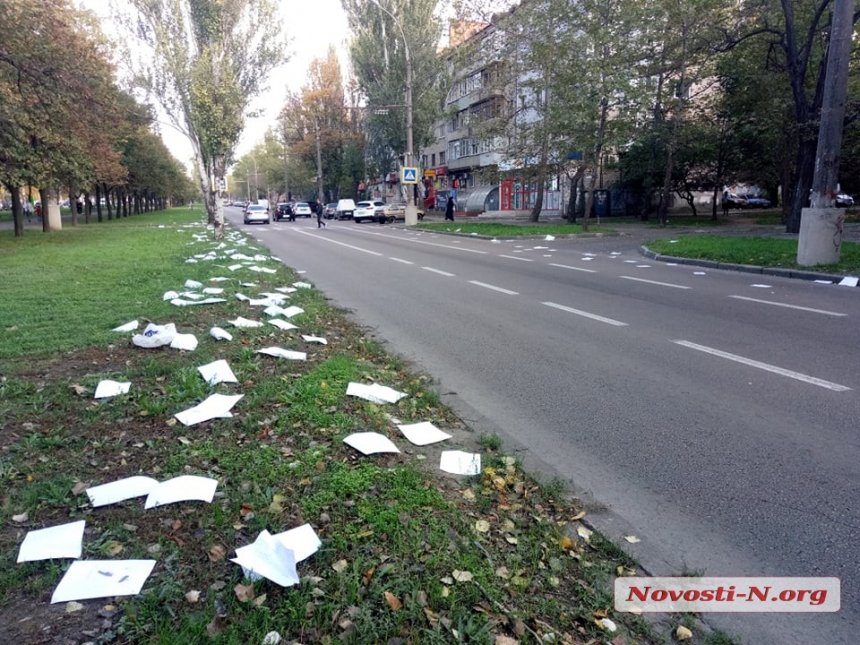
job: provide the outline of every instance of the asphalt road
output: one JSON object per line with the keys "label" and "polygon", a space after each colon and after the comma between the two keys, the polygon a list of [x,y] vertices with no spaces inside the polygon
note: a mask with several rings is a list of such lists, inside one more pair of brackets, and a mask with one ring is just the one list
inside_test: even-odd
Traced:
{"label": "asphalt road", "polygon": [[256,236],[289,266],[300,271],[338,305],[353,310],[356,320],[375,329],[391,348],[436,377],[447,400],[479,429],[499,431],[507,448],[521,450],[528,464],[565,477],[589,505],[589,519],[615,539],[634,533],[642,542],[628,548],[653,575],[698,571],[715,576],[836,576],[842,579],[842,610],[836,614],[709,614],[706,621],[758,645],[856,644],[860,633],[860,565],[856,556],[860,519],[860,399],[860,289],[647,261],[636,252],[641,240],[632,237],[543,241],[496,242],[374,225],[334,222],[319,230],[314,219],[246,227],[237,209],[227,209],[229,220]]}

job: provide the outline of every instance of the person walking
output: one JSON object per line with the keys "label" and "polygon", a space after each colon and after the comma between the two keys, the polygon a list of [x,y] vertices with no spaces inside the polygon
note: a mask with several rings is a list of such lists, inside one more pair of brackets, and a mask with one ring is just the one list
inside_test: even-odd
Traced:
{"label": "person walking", "polygon": [[451,195],[449,195],[446,206],[445,215],[445,221],[454,221],[454,212],[455,206],[454,197]]}
{"label": "person walking", "polygon": [[315,206],[318,225],[318,228],[322,228],[326,227],[326,223],[323,219],[324,208],[322,202],[318,199]]}

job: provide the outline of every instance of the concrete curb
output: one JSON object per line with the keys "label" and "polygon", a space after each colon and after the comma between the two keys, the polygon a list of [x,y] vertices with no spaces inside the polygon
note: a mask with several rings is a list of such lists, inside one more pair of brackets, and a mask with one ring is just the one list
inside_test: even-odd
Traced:
{"label": "concrete curb", "polygon": [[[535,235],[501,236],[492,236],[451,231],[442,231],[434,229],[424,229],[401,225],[388,225],[405,230],[411,230],[451,236],[461,237],[484,240],[517,241],[515,240],[545,240],[547,234]],[[614,232],[603,232],[599,233],[561,234],[551,234],[556,240],[613,237],[620,237],[624,233]]]}
{"label": "concrete curb", "polygon": [[639,250],[640,254],[654,261],[669,262],[686,265],[764,275],[768,275],[794,279],[809,280],[827,279],[837,283],[847,276],[799,269],[792,269],[718,262],[714,261],[663,255],[650,250],[646,245],[640,245]]}

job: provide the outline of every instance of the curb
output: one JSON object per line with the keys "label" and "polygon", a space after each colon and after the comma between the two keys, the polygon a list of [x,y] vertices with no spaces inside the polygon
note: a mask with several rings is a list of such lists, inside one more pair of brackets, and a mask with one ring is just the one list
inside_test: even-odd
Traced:
{"label": "curb", "polygon": [[822,273],[799,269],[790,269],[718,262],[714,261],[680,257],[658,254],[642,244],[639,248],[640,254],[654,261],[669,262],[686,265],[715,269],[728,270],[754,274],[766,275],[811,281],[821,279],[827,279],[837,283],[849,276],[837,274]]}
{"label": "curb", "polygon": [[[535,235],[499,236],[492,236],[452,231],[442,231],[434,229],[422,229],[404,225],[389,225],[406,230],[411,230],[453,236],[484,240],[514,241],[521,240],[545,240],[547,234]],[[619,237],[625,234],[614,231],[612,232],[569,234],[551,234],[555,240],[591,238]]]}

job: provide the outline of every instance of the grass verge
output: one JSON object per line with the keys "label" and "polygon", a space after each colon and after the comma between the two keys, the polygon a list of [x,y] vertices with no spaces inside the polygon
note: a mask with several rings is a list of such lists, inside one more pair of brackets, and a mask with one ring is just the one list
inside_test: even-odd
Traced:
{"label": "grass verge", "polygon": [[860,244],[849,242],[842,243],[840,262],[834,265],[821,265],[813,268],[800,266],[796,263],[797,247],[797,240],[748,237],[689,236],[681,238],[671,244],[668,240],[654,240],[644,244],[654,252],[679,257],[702,259],[731,263],[810,270],[839,274],[844,273],[857,274],[860,270]]}
{"label": "grass verge", "polygon": [[[299,278],[241,234],[231,231],[223,246],[211,242],[191,211],[170,211],[118,223],[20,240],[0,236],[6,294],[15,309],[5,310],[0,375],[0,643],[62,642],[243,645],[260,643],[273,630],[290,643],[477,643],[548,642],[568,644],[661,642],[650,622],[612,612],[612,579],[636,573],[636,563],[597,533],[586,539],[576,531],[584,514],[564,499],[558,482],[542,486],[522,471],[515,459],[502,455],[499,437],[470,437],[468,428],[440,402],[429,381],[383,351],[313,288],[298,288],[288,301],[306,312],[293,319],[299,330],[232,329],[233,342],[215,342],[207,330],[237,316],[264,318],[258,310],[235,298],[236,291],[254,295],[290,285]],[[15,564],[18,548],[27,531],[85,518],[84,558],[155,558],[155,570],[138,596],[87,601],[77,605],[49,605],[51,592],[69,565],[69,560]],[[300,585],[284,589],[266,581],[250,582],[229,559],[235,548],[251,543],[264,528],[274,533],[310,522],[324,542],[320,551],[299,565]],[[218,491],[212,504],[189,502],[145,510],[141,499],[95,509],[88,503],[84,488],[138,473],[162,480],[185,473],[217,478]],[[430,421],[454,434],[466,449],[482,451],[484,471],[470,479],[446,476],[437,469],[439,451],[456,445],[413,447],[398,434],[395,422]],[[201,342],[194,352],[137,349],[126,335],[105,331],[132,318],[176,323],[181,333],[194,333]],[[230,417],[184,428],[172,416],[215,392],[244,394]],[[226,290],[226,303],[177,308],[161,300],[165,290],[181,290],[188,278]],[[342,443],[344,436],[358,430],[384,433],[401,446],[401,454],[363,457]],[[344,396],[349,381],[378,382],[409,394],[395,405],[383,406]],[[198,375],[195,367],[223,357],[231,365],[239,383],[209,386]],[[104,377],[133,383],[128,394],[94,401],[92,391]],[[284,361],[255,353],[270,344],[308,352],[308,361]],[[63,299],[50,325],[39,318],[53,302],[30,295],[45,287]],[[324,336],[328,345],[308,344],[299,334]],[[28,276],[35,266],[55,280],[37,276],[38,290]],[[608,632],[601,621],[611,617],[619,632]],[[248,267],[274,268],[275,273],[255,272]],[[223,267],[232,263],[243,265],[235,273]]]}
{"label": "grass verge", "polygon": [[[458,222],[454,223],[422,223],[412,227],[424,230],[447,232],[455,232],[468,235],[473,234],[491,237],[509,237],[555,235],[574,235],[584,233],[581,224],[534,224],[526,222],[515,224],[485,222]],[[588,233],[612,233],[612,229],[597,226],[595,221],[589,228]]]}

